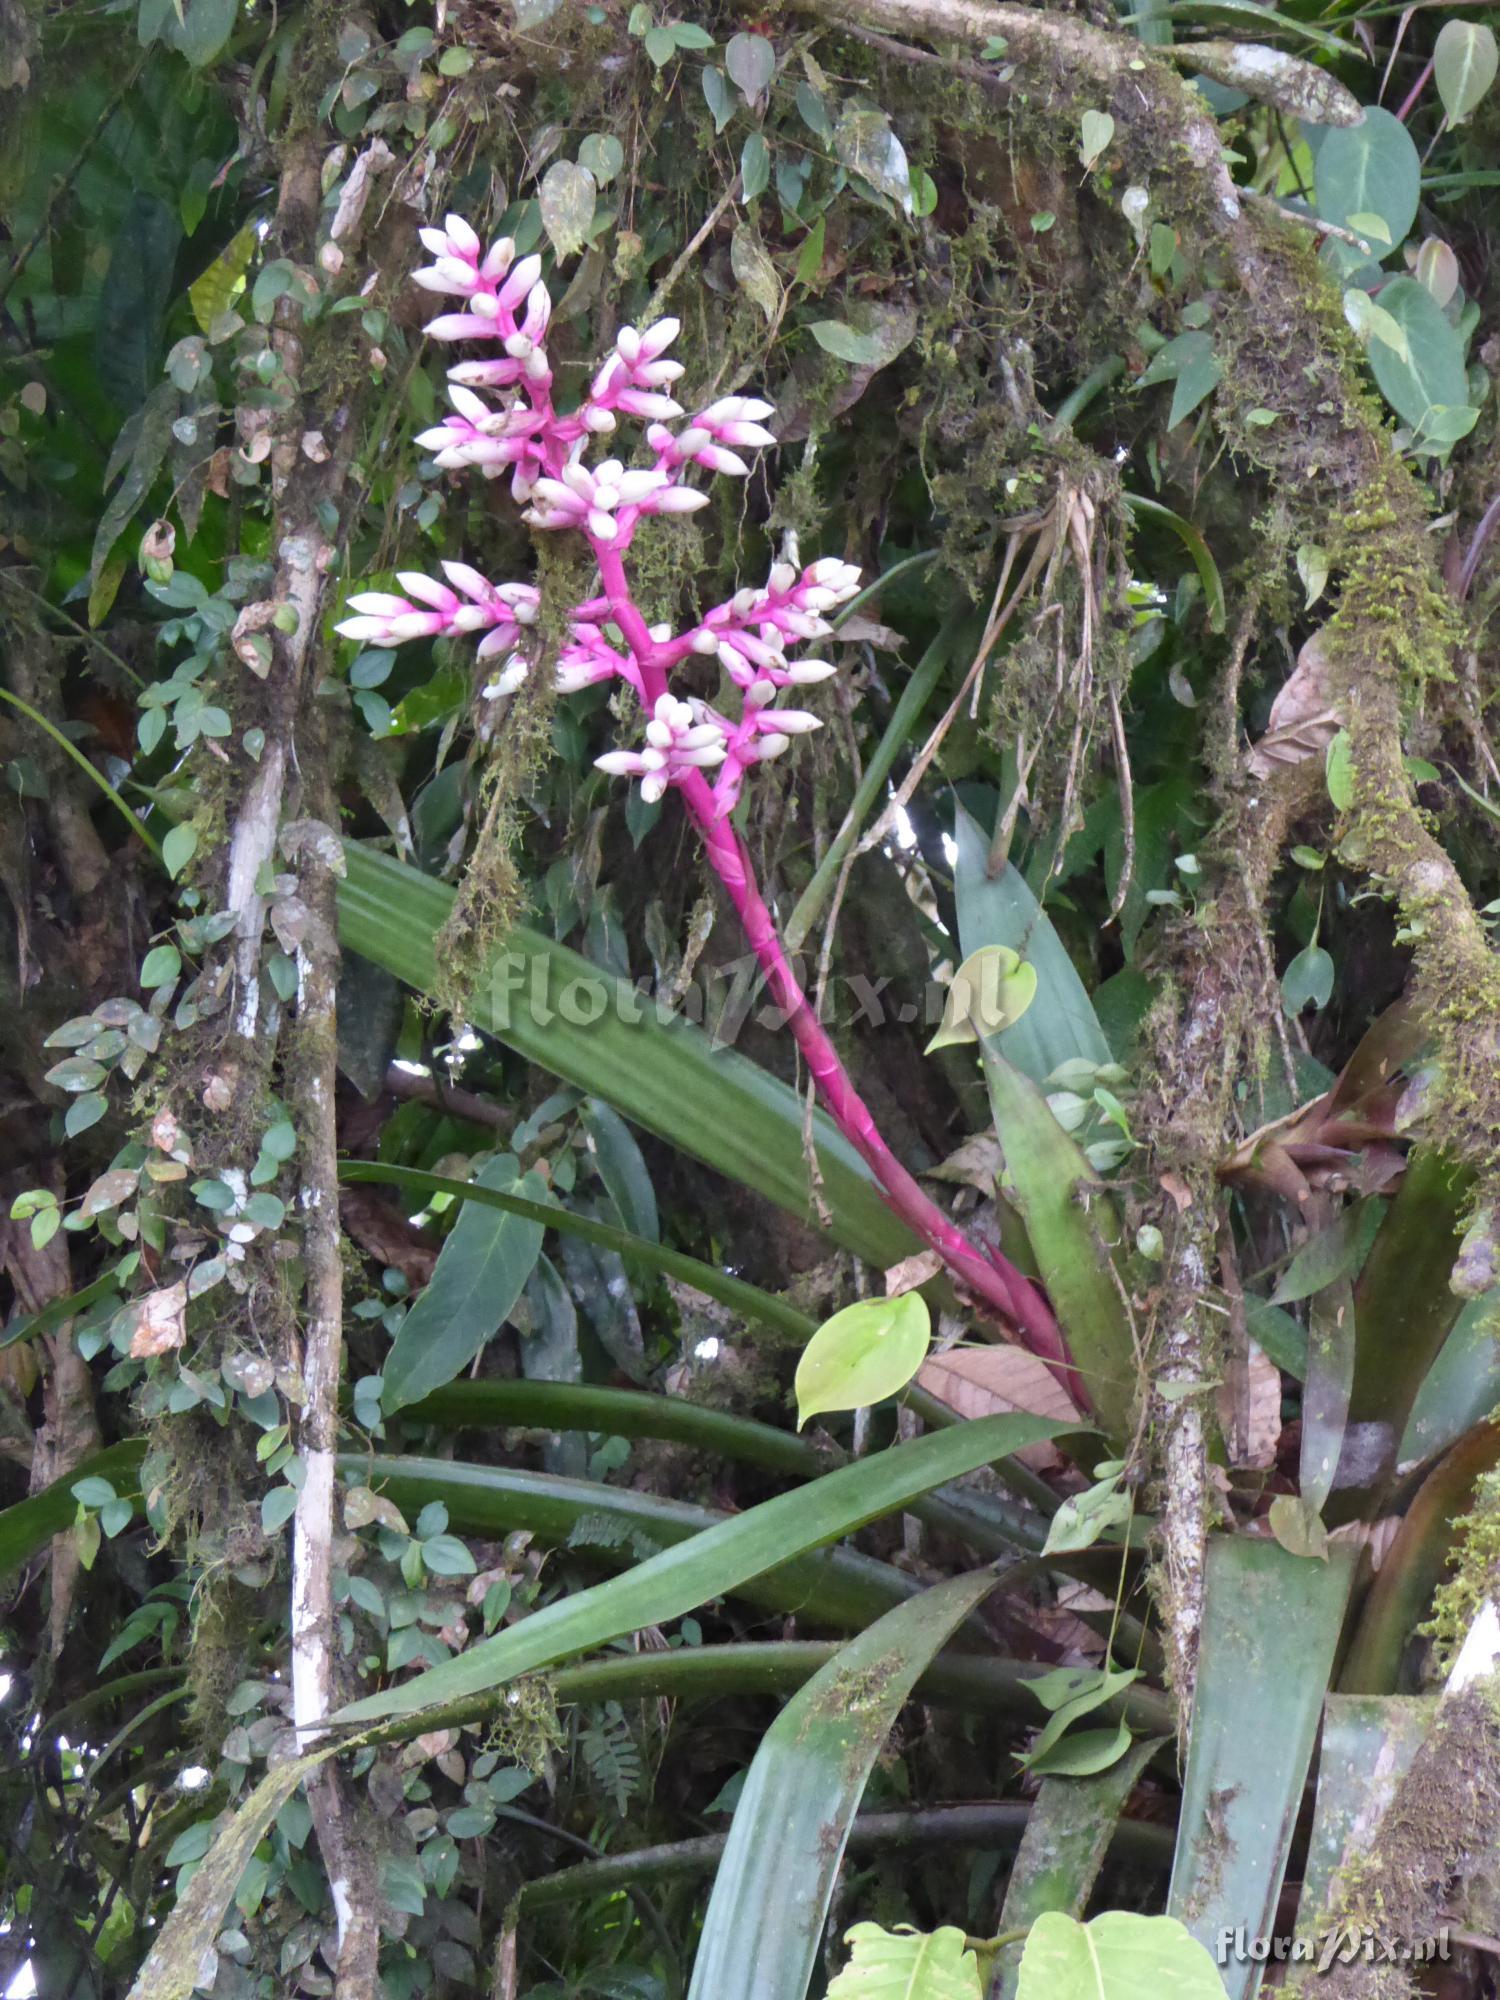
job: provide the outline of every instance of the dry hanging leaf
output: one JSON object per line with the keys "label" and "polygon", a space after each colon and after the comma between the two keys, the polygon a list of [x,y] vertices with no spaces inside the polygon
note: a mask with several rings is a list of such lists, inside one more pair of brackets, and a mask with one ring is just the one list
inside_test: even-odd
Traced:
{"label": "dry hanging leaf", "polygon": [[1003,1166],[1003,1156],[997,1135],[990,1131],[971,1136],[938,1165],[927,1170],[929,1178],[962,1184],[973,1188],[984,1195],[992,1197]]}
{"label": "dry hanging leaf", "polygon": [[1335,734],[1343,727],[1342,718],[1329,699],[1329,665],[1320,634],[1315,634],[1301,647],[1295,670],[1279,692],[1271,709],[1266,732],[1250,752],[1247,763],[1251,775],[1267,779],[1276,769],[1291,766],[1323,754]]}
{"label": "dry hanging leaf", "polygon": [[1178,1213],[1183,1213],[1192,1206],[1193,1198],[1191,1190],[1184,1179],[1175,1172],[1169,1171],[1159,1175],[1158,1184],[1171,1199]]}
{"label": "dry hanging leaf", "polygon": [[1229,1402],[1228,1385],[1219,1391],[1221,1421],[1226,1438],[1243,1438],[1243,1448],[1237,1448],[1232,1461],[1235,1469],[1267,1469],[1274,1465],[1281,1432],[1282,1385],[1280,1371],[1253,1339],[1249,1340],[1245,1373],[1246,1397],[1241,1424],[1234,1423],[1234,1411],[1224,1406]]}
{"label": "dry hanging leaf", "polygon": [[941,1258],[934,1250],[915,1254],[887,1269],[884,1274],[886,1297],[893,1297],[916,1289],[937,1275],[943,1267]]}
{"label": "dry hanging leaf", "polygon": [[[966,1420],[1020,1411],[1068,1423],[1078,1421],[1079,1409],[1040,1358],[1009,1344],[954,1349],[928,1358],[915,1378],[918,1386]],[[1052,1471],[1062,1462],[1054,1445],[1044,1444],[1024,1448],[1015,1456],[1035,1471]]]}
{"label": "dry hanging leaf", "polygon": [[132,1358],[150,1358],[181,1347],[185,1338],[186,1282],[181,1281],[171,1286],[158,1288],[139,1301],[136,1323],[131,1342],[130,1353]]}

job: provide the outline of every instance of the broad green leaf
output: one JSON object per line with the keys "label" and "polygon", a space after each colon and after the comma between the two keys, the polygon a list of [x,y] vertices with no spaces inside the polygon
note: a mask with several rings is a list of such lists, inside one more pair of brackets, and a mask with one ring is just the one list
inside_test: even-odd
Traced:
{"label": "broad green leaf", "polygon": [[1288,1014],[1296,1016],[1309,1006],[1319,1010],[1326,1006],[1332,994],[1335,980],[1335,964],[1329,953],[1317,944],[1310,944],[1295,956],[1288,965],[1282,977],[1281,988],[1283,1006]]}
{"label": "broad green leaf", "polygon": [[1267,1516],[1267,1522],[1278,1545],[1292,1557],[1326,1562],[1330,1545],[1328,1531],[1315,1504],[1301,1495],[1279,1494],[1271,1501]]}
{"label": "broad green leaf", "polygon": [[1383,1440],[1378,1464],[1365,1463],[1365,1484],[1374,1496],[1395,1468],[1395,1452],[1424,1379],[1449,1336],[1463,1303],[1449,1286],[1473,1183],[1471,1174],[1425,1144],[1413,1148],[1402,1183],[1359,1270],[1354,1300],[1359,1332],[1349,1414],[1350,1425],[1370,1425],[1366,1438]]}
{"label": "broad green leaf", "polygon": [[[114,547],[139,509],[164,465],[171,443],[171,424],[180,398],[172,383],[160,383],[125,427],[114,451],[117,459],[123,452],[126,468],[119,485],[98,519],[91,556],[91,576],[101,584]],[[97,600],[91,595],[89,623],[96,626],[110,607],[102,592]],[[110,602],[124,572],[123,558],[117,569],[110,565],[113,587],[107,594]]]}
{"label": "broad green leaf", "polygon": [[240,7],[240,0],[185,0],[180,24],[169,38],[194,68],[204,67],[218,56],[230,39]]}
{"label": "broad green leaf", "polygon": [[1461,272],[1457,256],[1450,245],[1438,237],[1429,237],[1423,243],[1417,257],[1414,274],[1440,306],[1446,306],[1458,291],[1461,280]]}
{"label": "broad green leaf", "polygon": [[716,134],[722,132],[733,117],[737,107],[735,98],[729,87],[723,72],[708,64],[702,71],[701,82],[704,96],[714,120]]}
{"label": "broad green leaf", "polygon": [[1003,945],[1036,968],[1038,995],[1023,1017],[994,1038],[998,1053],[1040,1085],[1067,1061],[1079,1058],[1100,1066],[1114,1059],[1088,994],[1067,950],[1019,871],[1010,862],[995,876],[988,874],[989,842],[974,820],[959,805],[955,813],[956,856],[954,875],[961,948],[967,960],[985,946]]}
{"label": "broad green leaf", "polygon": [[[409,1520],[436,1502],[446,1508],[452,1532],[496,1542],[513,1532],[527,1533],[542,1547],[586,1547],[592,1560],[609,1569],[628,1569],[667,1550],[678,1551],[727,1519],[715,1510],[581,1477],[411,1455],[373,1458],[351,1454],[338,1459],[340,1475],[356,1484],[349,1497],[356,1505],[367,1480]],[[767,1614],[794,1615],[824,1631],[857,1631],[914,1594],[920,1586],[901,1570],[851,1549],[835,1547],[792,1556],[737,1584],[725,1593]]]}
{"label": "broad green leaf", "polygon": [[1449,1446],[1500,1405],[1500,1292],[1492,1291],[1463,1303],[1458,1317],[1439,1354],[1423,1378],[1397,1454],[1399,1464],[1426,1460]]}
{"label": "broad green leaf", "polygon": [[1378,106],[1368,106],[1359,125],[1329,130],[1319,145],[1315,161],[1315,196],[1320,218],[1341,227],[1352,227],[1349,217],[1373,211],[1384,219],[1392,244],[1403,242],[1415,220],[1420,192],[1421,168],[1417,149],[1405,126],[1390,112]]}
{"label": "broad green leaf", "polygon": [[331,1746],[284,1762],[269,1771],[214,1839],[184,1892],[178,1896],[131,1988],[129,2000],[186,2000],[205,1979],[206,1967],[214,1963],[213,1944],[249,1860],[299,1786],[334,1752]]}
{"label": "broad green leaf", "polygon": [[[388,1415],[458,1377],[510,1315],[537,1260],[544,1233],[541,1223],[511,1214],[497,1213],[476,1203],[464,1206],[438,1258],[432,1278],[403,1321],[383,1369],[382,1405]],[[502,1192],[516,1191],[534,1199],[546,1189],[534,1174],[520,1180],[515,1159],[505,1154],[485,1165],[478,1178],[481,1185]]]}
{"label": "broad green leaf", "polygon": [[740,1514],[592,1589],[552,1602],[509,1629],[399,1687],[366,1698],[339,1712],[341,1721],[357,1721],[398,1714],[502,1685],[521,1675],[652,1624],[668,1623],[771,1569],[905,1505],[930,1489],[1033,1443],[1056,1436],[1064,1427],[1016,1414],[970,1422],[878,1453]]}
{"label": "broad green leaf", "polygon": [[1020,1212],[1041,1279],[1048,1292],[1086,1393],[1104,1433],[1119,1441],[1129,1436],[1137,1373],[1134,1344],[1121,1296],[1107,1261],[1119,1228],[1108,1199],[1095,1189],[1097,1176],[1074,1141],[1063,1131],[1035,1083],[998,1052],[1006,1044],[1004,1035],[984,1045],[984,1071],[1004,1160],[1004,1186]]}
{"label": "broad green leaf", "polygon": [[1110,1910],[1085,1925],[1062,1912],[1045,1912],[1033,1925],[1022,1956],[1017,1990],[1018,2000],[1164,2000],[1224,2000],[1225,1987],[1210,1952],[1174,1918]]}
{"label": "broad green leaf", "polygon": [[753,105],[765,95],[775,74],[776,58],[774,46],[764,35],[742,31],[732,37],[725,50],[725,68],[748,104]]}
{"label": "broad green leaf", "polygon": [[740,181],[742,198],[748,202],[756,199],[768,188],[770,177],[770,153],[765,139],[758,130],[747,137],[741,150],[740,163]]}
{"label": "broad green leaf", "polygon": [[1330,1223],[1313,1233],[1298,1249],[1275,1287],[1271,1302],[1276,1305],[1293,1304],[1310,1297],[1330,1285],[1357,1272],[1367,1256],[1387,1206],[1379,1198],[1367,1198],[1349,1205]]}
{"label": "broad green leaf", "polygon": [[1387,350],[1399,360],[1410,365],[1411,353],[1404,327],[1394,316],[1372,300],[1368,294],[1355,286],[1344,291],[1343,300],[1345,316],[1351,328],[1367,347],[1377,345]]}
{"label": "broad green leaf", "polygon": [[[1052,1713],[1026,1754],[1016,1756],[1023,1768],[1031,1768],[1063,1742],[1073,1724],[1115,1699],[1141,1677],[1135,1669],[1059,1669],[1031,1683],[1029,1689]],[[1129,1731],[1121,1721],[1126,1736],[1106,1762],[1111,1763],[1129,1744]]]}
{"label": "broad green leaf", "polygon": [[1383,1695],[1402,1683],[1404,1659],[1413,1633],[1429,1616],[1438,1587],[1451,1575],[1459,1521],[1474,1503],[1477,1481],[1494,1472],[1500,1459],[1500,1426],[1482,1420],[1435,1460],[1405,1504],[1398,1533],[1364,1597],[1354,1633],[1340,1669],[1339,1686],[1343,1693]]}
{"label": "broad green leaf", "polygon": [[838,119],[834,134],[834,149],[838,158],[849,170],[910,212],[912,205],[910,170],[906,153],[884,110],[865,105],[851,105]]}
{"label": "broad green leaf", "polygon": [[[804,1107],[797,1093],[731,1049],[723,1048],[679,1016],[663,1021],[637,989],[534,931],[515,926],[470,1002],[473,1026],[502,1040],[525,1060],[613,1104],[625,1117],[810,1222],[815,1220],[802,1139]],[[345,845],[347,874],[337,885],[341,942],[425,993],[438,988],[433,939],[452,909],[454,891],[430,877],[352,842]],[[921,1246],[885,1207],[863,1162],[827,1117],[818,1112],[812,1121],[824,1197],[835,1241],[884,1269]]]}
{"label": "broad green leaf", "polygon": [[620,140],[613,134],[591,134],[581,142],[578,152],[579,164],[590,173],[598,187],[605,187],[617,176],[624,163],[624,149]]}
{"label": "broad green leaf", "polygon": [[1034,1776],[1046,1776],[1084,1778],[1099,1775],[1119,1763],[1131,1745],[1133,1738],[1128,1725],[1122,1722],[1115,1727],[1081,1732],[1067,1736],[1046,1751],[1035,1753],[1026,1760],[1026,1768]]}
{"label": "broad green leaf", "polygon": [[[1267,1539],[1235,1535],[1209,1538],[1201,1640],[1181,1813],[1168,1908],[1185,1921],[1196,1938],[1210,1948],[1222,1930],[1243,1926],[1250,1937],[1275,1934],[1277,1903],[1350,1588],[1355,1551],[1335,1544],[1326,1563],[1300,1560]],[[1251,2000],[1264,1968],[1247,1961],[1231,1961],[1223,1970],[1229,2000]],[[1158,1980],[1150,2000],[1164,1989]]]}
{"label": "broad green leaf", "polygon": [[889,1933],[873,1922],[855,1924],[844,1936],[851,1949],[850,1961],[827,1987],[827,2000],[983,2000],[978,1960],[961,1929],[945,1926],[932,1933],[920,1933],[904,1925]]}
{"label": "broad green leaf", "polygon": [[837,358],[855,365],[871,365],[878,357],[878,348],[874,336],[857,332],[854,328],[841,321],[821,320],[810,323],[809,329],[819,346]]}
{"label": "broad green leaf", "polygon": [[1146,370],[1137,379],[1136,387],[1143,388],[1170,381],[1175,385],[1168,417],[1168,429],[1173,428],[1187,417],[1216,389],[1221,378],[1221,370],[1209,332],[1199,329],[1191,329],[1176,336],[1155,354]]}
{"label": "broad green leaf", "polygon": [[1462,340],[1431,292],[1417,278],[1403,275],[1381,287],[1380,307],[1401,330],[1407,351],[1405,357],[1385,341],[1373,341],[1367,349],[1367,358],[1380,390],[1396,413],[1408,423],[1416,425],[1433,409],[1467,405],[1468,385]]}
{"label": "broad green leaf", "polygon": [[[519,1380],[464,1380],[432,1393],[409,1411],[413,1422],[458,1430],[523,1426],[544,1431],[673,1440],[709,1454],[797,1478],[816,1478],[826,1467],[825,1449],[780,1427],[723,1412],[683,1398],[539,1376]],[[1042,1545],[1044,1517],[1000,1498],[953,1489],[912,1502],[909,1510],[985,1555],[1007,1554],[1019,1548],[1035,1554]],[[523,1345],[523,1362],[538,1340],[535,1331]],[[812,1322],[803,1320],[801,1338],[811,1337]],[[547,1266],[543,1257],[536,1276]]]}
{"label": "broad green leaf", "polygon": [[747,222],[737,226],[731,241],[730,257],[731,271],[738,285],[763,312],[768,322],[774,321],[781,307],[783,292],[780,277],[754,225]]}
{"label": "broad green leaf", "polygon": [[1434,81],[1450,127],[1465,122],[1493,85],[1500,62],[1495,33],[1486,23],[1449,19],[1438,32],[1433,51]]}
{"label": "broad green leaf", "polygon": [[948,988],[942,1021],[926,1050],[929,1054],[944,1047],[974,1043],[980,1035],[995,1036],[1022,1018],[1035,997],[1038,982],[1035,966],[1021,960],[1013,950],[1004,945],[987,945],[970,955],[957,970]]}
{"label": "broad green leaf", "polygon": [[[184,234],[175,199],[170,203],[143,188],[134,190],[118,226],[105,234],[100,250],[108,249],[109,261],[99,299],[95,336],[95,364],[99,381],[122,413],[135,412],[149,396],[154,402],[163,359],[163,331],[168,308],[175,293],[174,270]],[[178,397],[175,385],[165,384],[172,418],[177,415]]]}
{"label": "broad green leaf", "polygon": [[1356,1348],[1356,1322],[1351,1283],[1347,1275],[1316,1296],[1310,1303],[1306,1370],[1302,1402],[1302,1430],[1300,1464],[1300,1498],[1311,1511],[1321,1511],[1331,1492],[1346,1431]]}
{"label": "broad green leaf", "polygon": [[930,1315],[925,1301],[914,1291],[891,1298],[863,1300],[835,1314],[820,1327],[800,1358],[795,1379],[799,1431],[811,1416],[825,1412],[866,1407],[897,1393],[911,1380],[927,1355],[930,1338]]}
{"label": "broad green leaf", "polygon": [[198,829],[192,821],[184,821],[169,829],[162,841],[162,860],[169,874],[175,879],[189,864],[198,849]]}
{"label": "broad green leaf", "polygon": [[693,1969],[688,2000],[801,2000],[811,1978],[846,1841],[876,1757],[920,1675],[953,1631],[995,1586],[995,1571],[942,1582],[892,1611],[852,1641],[789,1702],[764,1736],[746,1778],[714,1884]]}

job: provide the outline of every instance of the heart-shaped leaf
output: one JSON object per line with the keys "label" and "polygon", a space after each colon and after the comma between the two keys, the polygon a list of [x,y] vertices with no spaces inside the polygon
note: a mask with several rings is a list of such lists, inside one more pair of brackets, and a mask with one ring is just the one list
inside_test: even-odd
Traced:
{"label": "heart-shaped leaf", "polygon": [[814,1414],[865,1407],[897,1393],[913,1378],[926,1356],[930,1338],[930,1316],[924,1299],[911,1291],[894,1298],[863,1300],[833,1315],[817,1331],[803,1353],[795,1378],[799,1430]]}

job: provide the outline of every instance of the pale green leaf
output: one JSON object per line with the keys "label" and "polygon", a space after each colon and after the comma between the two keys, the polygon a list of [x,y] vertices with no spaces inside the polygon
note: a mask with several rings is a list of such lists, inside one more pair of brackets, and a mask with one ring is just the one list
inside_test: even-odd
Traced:
{"label": "pale green leaf", "polygon": [[971,954],[960,966],[948,988],[941,1024],[927,1047],[927,1053],[952,1045],[974,1043],[980,1035],[995,1035],[1021,1019],[1035,998],[1038,984],[1037,969],[1005,945],[988,945]]}
{"label": "pale green leaf", "polygon": [[1083,112],[1080,123],[1081,141],[1079,151],[1080,160],[1086,169],[1092,168],[1111,143],[1115,132],[1115,121],[1112,114],[1091,108]]}
{"label": "pale green leaf", "polygon": [[978,1963],[962,1930],[948,1925],[928,1935],[903,1926],[889,1933],[873,1922],[854,1925],[844,1936],[852,1958],[827,1988],[827,2000],[983,2000]]}
{"label": "pale green leaf", "polygon": [[1447,20],[1437,36],[1433,53],[1433,70],[1436,87],[1450,127],[1464,123],[1493,85],[1500,62],[1495,34],[1487,24],[1456,19]]}
{"label": "pale green leaf", "polygon": [[538,203],[543,225],[560,259],[570,258],[582,247],[594,215],[597,191],[593,174],[583,165],[561,160],[552,162],[543,177],[538,192]]}
{"label": "pale green leaf", "polygon": [[1210,1953],[1176,1919],[1117,1911],[1106,1912],[1087,1925],[1056,1911],[1043,1913],[1032,1926],[1019,1969],[1018,2000],[1163,2000],[1224,2000],[1224,1986]]}
{"label": "pale green leaf", "polygon": [[913,1378],[926,1356],[930,1340],[930,1315],[925,1301],[914,1291],[893,1298],[862,1300],[827,1319],[804,1350],[795,1377],[799,1430],[813,1414],[866,1407],[897,1393]]}
{"label": "pale green leaf", "polygon": [[184,821],[173,827],[167,832],[162,841],[162,859],[170,876],[177,878],[193,859],[198,847],[198,833],[196,825],[190,821]]}
{"label": "pale green leaf", "polygon": [[775,74],[776,60],[774,46],[761,34],[742,32],[732,37],[725,51],[725,66],[731,79],[749,104],[753,105],[765,94]]}

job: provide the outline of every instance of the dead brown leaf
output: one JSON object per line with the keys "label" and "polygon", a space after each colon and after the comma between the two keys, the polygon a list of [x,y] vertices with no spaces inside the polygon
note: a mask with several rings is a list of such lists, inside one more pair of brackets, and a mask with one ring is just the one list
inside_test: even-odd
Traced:
{"label": "dead brown leaf", "polygon": [[1244,1373],[1245,1401],[1239,1425],[1234,1422],[1235,1411],[1227,1406],[1231,1393],[1227,1384],[1219,1390],[1221,1424],[1226,1437],[1243,1440],[1232,1461],[1236,1469],[1267,1469],[1274,1465],[1281,1432],[1282,1385],[1280,1371],[1253,1339],[1248,1341],[1247,1364]]}
{"label": "dead brown leaf", "polygon": [[181,1347],[185,1338],[186,1282],[180,1281],[173,1285],[159,1288],[149,1293],[139,1302],[130,1351],[132,1358],[150,1358]]}
{"label": "dead brown leaf", "polygon": [[[1067,1423],[1077,1422],[1081,1412],[1041,1359],[1018,1347],[1007,1345],[955,1348],[928,1358],[916,1376],[917,1385],[966,1420],[1019,1411]],[[1016,1455],[1035,1471],[1051,1471],[1061,1463],[1060,1456],[1052,1444],[1028,1446]]]}
{"label": "dead brown leaf", "polygon": [[1192,1205],[1193,1195],[1185,1180],[1178,1174],[1169,1171],[1159,1175],[1159,1185],[1173,1202],[1179,1214],[1183,1213]]}
{"label": "dead brown leaf", "polygon": [[938,1274],[943,1268],[941,1257],[936,1252],[928,1251],[915,1254],[888,1268],[884,1273],[886,1297],[893,1297],[915,1290]]}
{"label": "dead brown leaf", "polygon": [[1253,777],[1269,778],[1276,769],[1291,766],[1322,753],[1344,722],[1330,698],[1328,660],[1319,634],[1314,634],[1300,649],[1295,670],[1278,693],[1271,710],[1266,732],[1248,754],[1247,765]]}
{"label": "dead brown leaf", "polygon": [[928,1170],[928,1177],[969,1186],[987,1196],[993,1196],[1004,1161],[997,1135],[990,1131],[973,1135],[938,1165]]}

